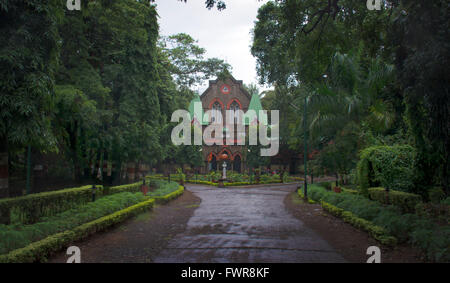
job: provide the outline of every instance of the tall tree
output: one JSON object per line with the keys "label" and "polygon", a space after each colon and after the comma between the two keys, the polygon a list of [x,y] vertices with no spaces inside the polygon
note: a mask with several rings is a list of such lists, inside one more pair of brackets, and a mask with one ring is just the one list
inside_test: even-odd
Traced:
{"label": "tall tree", "polygon": [[51,147],[55,144],[52,139],[48,114],[51,107],[53,80],[59,48],[58,24],[63,8],[62,2],[55,0],[46,1],[28,0],[26,1],[2,1],[0,8],[0,63],[2,67],[0,71],[0,117],[0,196],[8,196],[8,152],[26,145],[33,145],[37,147]]}
{"label": "tall tree", "polygon": [[414,144],[418,151],[416,181],[420,187],[436,184],[443,185],[448,196],[450,192],[450,121],[449,117],[450,111],[449,91],[450,81],[449,75],[450,58],[449,54],[450,46],[449,40],[450,22],[448,17],[450,8],[447,1],[442,0],[436,1],[417,1],[403,0],[400,7],[395,14],[395,23],[391,31],[391,36],[394,45],[399,47],[396,50],[396,63],[407,109],[406,118],[410,132],[414,140]]}

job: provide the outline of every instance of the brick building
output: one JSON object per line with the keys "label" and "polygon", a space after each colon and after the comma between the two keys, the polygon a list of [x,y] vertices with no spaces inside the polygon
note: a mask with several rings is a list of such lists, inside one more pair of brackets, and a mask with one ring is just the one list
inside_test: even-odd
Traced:
{"label": "brick building", "polygon": [[[242,110],[245,114],[250,108],[257,113],[262,109],[258,94],[251,96],[243,86],[242,80],[236,80],[231,76],[223,80],[218,79],[209,81],[209,87],[205,90],[201,96],[193,99],[189,108],[190,113],[193,118],[192,122],[202,126],[202,133],[210,123],[221,117],[217,113],[221,114],[223,124],[223,145],[217,145],[215,144],[210,146],[203,144],[202,150],[204,165],[201,171],[205,173],[214,170],[221,169],[223,162],[227,162],[227,169],[237,172],[242,172],[246,170],[245,160],[246,154],[245,137],[237,131],[237,127],[229,130],[224,121],[227,121],[226,110]],[[246,119],[242,122],[245,126],[245,133],[248,133],[248,126],[253,123],[257,123],[257,117]],[[203,113],[194,114],[194,102],[201,102]],[[211,110],[211,119],[206,119],[207,121],[198,118],[209,110]],[[226,160],[219,160],[224,153],[228,156]],[[236,114],[235,121],[243,119]],[[229,144],[234,140],[234,145],[227,145],[227,139]],[[236,145],[242,141],[245,145]],[[234,135],[230,133],[233,129]]]}

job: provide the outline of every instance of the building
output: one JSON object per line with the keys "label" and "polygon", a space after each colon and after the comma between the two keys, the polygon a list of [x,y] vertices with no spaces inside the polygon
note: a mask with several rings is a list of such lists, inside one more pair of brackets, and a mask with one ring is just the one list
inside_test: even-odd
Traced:
{"label": "building", "polygon": [[[202,127],[202,134],[210,123],[199,118],[210,109],[211,111],[211,117],[210,121],[214,121],[220,117],[226,122],[226,110],[241,110],[245,113],[250,109],[258,113],[262,108],[258,94],[251,96],[243,86],[242,80],[236,80],[231,76],[225,79],[209,80],[209,87],[205,90],[201,96],[193,99],[189,107],[193,123]],[[227,162],[227,169],[240,173],[246,170],[245,159],[246,153],[245,138],[242,134],[238,133],[236,127],[234,129],[228,129],[225,122],[223,125],[223,145],[212,145],[210,146],[203,144],[202,150],[204,165],[200,170],[204,173],[214,170],[221,169],[223,162]],[[245,120],[243,124],[245,125],[245,133],[248,133],[248,126],[258,122],[258,117],[254,117]],[[203,112],[198,114],[194,113],[194,102],[201,102]],[[228,145],[226,141],[228,138],[228,144],[233,140],[236,145]],[[220,160],[224,153],[228,157],[224,160]],[[242,118],[236,114],[235,121]],[[236,144],[243,141],[244,145],[238,145]],[[234,135],[230,133],[234,130]],[[222,115],[217,115],[218,112]]]}

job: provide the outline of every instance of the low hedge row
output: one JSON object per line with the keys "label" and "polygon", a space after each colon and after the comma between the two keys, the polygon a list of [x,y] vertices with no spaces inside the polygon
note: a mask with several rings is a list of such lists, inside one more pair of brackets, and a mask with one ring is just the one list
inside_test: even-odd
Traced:
{"label": "low hedge row", "polygon": [[153,197],[158,204],[170,202],[169,201],[176,198],[182,194],[183,194],[184,190],[184,188],[183,186],[179,186],[179,187],[177,190],[170,193],[164,196],[157,196]]}
{"label": "low hedge row", "polygon": [[367,220],[387,230],[392,236],[396,237],[399,243],[403,243],[407,242],[420,249],[424,252],[425,257],[430,261],[439,262],[450,262],[450,225],[438,225],[434,220],[411,213],[402,213],[401,209],[393,205],[387,206],[375,201],[370,200],[361,195],[348,194],[344,193],[334,193],[316,185],[312,185],[308,187],[309,198],[310,197],[317,201],[321,200],[344,210],[349,211],[358,217]]}
{"label": "low hedge row", "polygon": [[103,197],[94,202],[90,202],[54,215],[47,217],[42,217],[37,223],[29,224],[22,224],[18,223],[8,225],[0,224],[0,254],[4,254],[16,249],[21,248],[32,243],[43,239],[51,235],[72,229],[78,226],[128,207],[139,203],[147,199],[142,193],[125,192]]}
{"label": "low hedge row", "polygon": [[[25,223],[33,223],[43,216],[49,216],[74,207],[80,204],[90,201],[92,197],[92,185],[89,185],[76,188],[71,188],[55,191],[32,194],[20,197],[1,199],[0,202],[0,223],[5,224],[9,224],[11,221],[11,213],[19,221]],[[98,186],[101,194],[102,187]]]}
{"label": "low hedge row", "polygon": [[187,180],[186,183],[197,184],[201,184],[213,186],[218,186],[218,183],[210,182],[211,181],[195,180]]}
{"label": "low hedge row", "polygon": [[239,186],[250,185],[253,183],[247,182],[224,182],[224,185],[225,187],[230,186]]}
{"label": "low hedge row", "polygon": [[385,229],[357,216],[350,212],[337,207],[323,201],[322,200],[321,204],[324,209],[325,210],[334,215],[341,218],[346,222],[350,224],[356,228],[366,231],[371,236],[382,244],[389,246],[395,246],[397,243],[397,239],[389,234]]}
{"label": "low hedge row", "polygon": [[359,192],[358,190],[350,189],[343,187],[342,188],[342,192],[345,193],[352,194],[356,195],[360,193]]}
{"label": "low hedge row", "polygon": [[[67,246],[71,243],[85,238],[95,233],[106,229],[111,226],[121,222],[130,217],[151,209],[155,202],[160,203],[165,203],[181,195],[184,191],[184,186],[179,186],[177,190],[163,196],[157,196],[137,204],[113,213],[77,227],[76,228],[52,235],[44,239],[30,244],[26,247],[14,250],[9,253],[4,255],[0,255],[0,263],[23,263],[42,262],[46,261],[48,256],[53,253],[58,251]],[[125,189],[123,186],[117,190]]]}
{"label": "low hedge row", "polygon": [[24,263],[41,262],[46,261],[49,255],[60,250],[71,243],[82,239],[99,231],[101,231],[113,225],[121,222],[130,217],[150,209],[154,206],[155,199],[150,199],[106,216],[100,218],[67,231],[50,236],[42,240],[33,243],[23,248],[12,251],[5,255],[0,255],[0,263]]}
{"label": "low hedge row", "polygon": [[[303,199],[305,198],[304,193],[301,188],[299,189],[298,190],[298,195]],[[307,199],[308,203],[312,204],[316,204],[316,201],[315,201],[310,198]]]}
{"label": "low hedge row", "polygon": [[[281,183],[281,181],[267,181],[265,182],[258,182],[260,183],[252,182],[224,182],[224,185],[225,187],[236,186],[255,185],[260,184],[270,184]],[[196,180],[188,180],[187,183],[197,184],[201,184],[213,186],[218,186],[218,183],[206,181]]]}
{"label": "low hedge row", "polygon": [[391,204],[396,206],[400,208],[404,212],[413,213],[415,212],[415,208],[418,204],[422,202],[421,196],[415,194],[398,191],[392,190],[386,191],[385,188],[379,188],[369,188],[368,191],[370,199],[375,200],[381,203],[386,204]]}
{"label": "low hedge row", "polygon": [[[87,185],[82,187],[65,189],[55,191],[32,194],[20,197],[0,199],[0,224],[8,224],[15,221],[28,224],[37,222],[41,217],[54,215],[61,212],[91,201],[92,197],[92,185]],[[128,191],[129,192],[136,192],[140,190],[141,181],[140,182],[113,187],[104,187],[97,184],[95,191],[96,197]]]}

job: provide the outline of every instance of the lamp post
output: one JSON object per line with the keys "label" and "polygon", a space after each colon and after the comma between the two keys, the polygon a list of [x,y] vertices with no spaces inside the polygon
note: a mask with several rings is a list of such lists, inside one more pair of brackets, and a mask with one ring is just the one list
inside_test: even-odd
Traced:
{"label": "lamp post", "polygon": [[[304,138],[304,190],[305,188],[304,193],[305,198],[307,198],[307,140],[308,136],[307,127],[307,96],[305,96],[304,101],[304,114],[303,118]],[[297,106],[292,103],[288,103],[297,110],[301,110]],[[324,79],[328,76],[324,75]]]}

